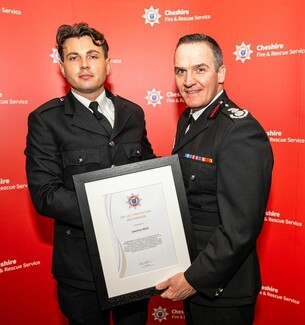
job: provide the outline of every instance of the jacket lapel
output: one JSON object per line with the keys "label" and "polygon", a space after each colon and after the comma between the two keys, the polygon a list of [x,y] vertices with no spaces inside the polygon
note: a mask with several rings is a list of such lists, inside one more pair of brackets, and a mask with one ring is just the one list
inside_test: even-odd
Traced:
{"label": "jacket lapel", "polygon": [[185,134],[185,132],[187,125],[190,112],[190,108],[186,108],[184,112],[182,114],[178,122],[176,136],[176,141],[175,139],[176,144],[178,144],[182,141]]}
{"label": "jacket lapel", "polygon": [[65,114],[72,115],[72,119],[71,124],[77,127],[84,129],[88,131],[109,137],[109,133],[107,131],[87,108],[76,99],[70,91],[66,96],[65,109]]}
{"label": "jacket lapel", "polygon": [[191,141],[195,137],[204,130],[208,127],[207,118],[207,111],[203,112],[197,120],[193,123],[191,128],[190,128],[186,134],[185,133],[188,121],[190,110],[188,107],[185,112],[181,118],[181,124],[179,120],[179,122],[176,141],[173,150],[173,154],[177,151],[182,147]]}
{"label": "jacket lapel", "polygon": [[177,129],[176,140],[172,153],[176,153],[179,149],[188,143],[200,133],[207,129],[209,125],[209,120],[216,117],[217,113],[222,109],[223,102],[228,99],[225,90],[222,95],[209,107],[205,110],[195,122],[185,135],[185,131],[190,112],[190,108],[187,108],[179,120]]}
{"label": "jacket lapel", "polygon": [[[112,140],[119,135],[124,128],[128,120],[130,119],[131,115],[127,109],[126,110],[126,105],[117,97],[107,91],[107,95],[112,101],[114,105],[115,109],[115,120],[113,130],[111,135],[110,140]],[[110,95],[109,97],[108,95],[109,93]]]}

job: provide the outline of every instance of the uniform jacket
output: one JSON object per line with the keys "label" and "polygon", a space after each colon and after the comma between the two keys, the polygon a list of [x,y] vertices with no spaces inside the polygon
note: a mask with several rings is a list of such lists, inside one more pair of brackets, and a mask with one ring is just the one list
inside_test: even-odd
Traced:
{"label": "uniform jacket", "polygon": [[178,154],[182,170],[196,243],[198,256],[185,273],[186,280],[197,290],[197,294],[191,298],[195,303],[211,306],[230,306],[243,305],[254,302],[261,287],[259,264],[256,248],[256,240],[262,228],[270,187],[273,162],[273,156],[268,138],[264,130],[248,111],[238,108],[224,93],[199,117],[186,134],[184,135],[190,110],[186,109],[179,119],[173,154]]}
{"label": "uniform jacket", "polygon": [[46,103],[31,113],[28,120],[28,131],[26,149],[26,166],[29,189],[34,206],[39,214],[55,219],[53,261],[52,269],[55,276],[59,280],[84,289],[94,289],[93,278],[77,200],[72,177],[76,174],[139,161],[155,157],[146,135],[146,130],[143,110],[134,103],[113,94],[106,90],[106,94],[113,102],[115,109],[115,124],[110,135],[89,110],[80,103],[70,91],[65,97],[54,99]]}

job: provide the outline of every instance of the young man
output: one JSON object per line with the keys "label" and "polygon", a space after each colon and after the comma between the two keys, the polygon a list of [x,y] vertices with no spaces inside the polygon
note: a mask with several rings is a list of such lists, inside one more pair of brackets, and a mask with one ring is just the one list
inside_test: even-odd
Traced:
{"label": "young man", "polygon": [[[58,29],[56,38],[58,50],[61,58],[60,67],[62,73],[72,88],[66,96],[48,101],[29,115],[27,142],[25,152],[28,183],[33,203],[39,214],[55,219],[53,263],[52,271],[58,283],[58,295],[60,308],[72,325],[82,324],[93,325],[109,324],[110,312],[106,311],[101,312],[99,305],[79,210],[73,183],[72,176],[76,174],[139,161],[156,157],[147,138],[143,109],[133,103],[113,94],[104,87],[105,80],[111,69],[107,42],[102,34],[85,23],[72,25],[63,25]],[[115,324],[146,324],[148,299],[138,302],[112,308],[112,314]]]}
{"label": "young man", "polygon": [[157,286],[158,289],[167,289],[161,296],[165,298],[175,300],[185,299],[186,324],[199,325],[248,325],[253,323],[256,299],[261,287],[259,264],[256,248],[256,241],[262,228],[270,187],[273,162],[273,156],[268,138],[264,130],[248,111],[240,108],[229,99],[224,89],[224,84],[226,69],[223,64],[222,51],[215,40],[203,34],[192,34],[180,38],[175,51],[175,75],[177,87],[187,106],[184,112],[179,119],[173,153],[179,155],[195,237],[198,255],[189,268],[184,273],[179,273]]}

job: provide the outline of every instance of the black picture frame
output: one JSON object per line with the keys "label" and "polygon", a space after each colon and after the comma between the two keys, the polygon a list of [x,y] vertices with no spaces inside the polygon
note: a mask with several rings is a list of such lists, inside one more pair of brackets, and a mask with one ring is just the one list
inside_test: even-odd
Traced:
{"label": "black picture frame", "polygon": [[[94,201],[93,196],[97,195],[95,192],[112,193],[112,184],[125,184],[124,187],[129,186],[133,190],[134,184],[126,185],[126,178],[131,184],[135,178],[137,181],[149,183],[150,178],[155,182],[159,177],[163,178],[159,180],[163,191],[165,187],[167,195],[164,199],[165,204],[171,225],[171,233],[175,232],[172,227],[173,225],[179,235],[173,235],[173,241],[176,254],[184,254],[181,258],[183,265],[177,265],[177,268],[187,268],[195,257],[195,246],[190,217],[179,160],[177,155],[173,155],[114,167],[76,175],[73,176],[74,183],[82,220],[91,263],[100,304],[102,310],[115,306],[144,299],[161,293],[154,286],[161,281],[163,269],[157,270],[158,275],[155,284],[144,287],[146,282],[154,281],[152,272],[146,275],[144,272],[139,276],[139,281],[134,281],[137,277],[137,275],[131,277],[124,280],[122,287],[124,287],[124,283],[131,286],[132,290],[123,293],[109,295],[110,287],[116,288],[117,284],[116,281],[107,280],[108,262],[101,262],[107,260],[107,256],[112,258],[111,243],[107,247],[107,253],[102,252],[104,249],[99,248],[99,242],[106,239],[101,234],[99,229],[106,227],[107,218],[100,213],[93,213]],[[165,268],[164,276],[163,280],[177,273],[174,266],[172,275],[171,268]],[[97,222],[104,226],[97,229],[93,222]],[[99,200],[97,206],[104,205]],[[178,225],[182,225],[182,229],[180,229]],[[145,280],[141,283],[141,277]],[[162,177],[163,172],[166,177]]]}

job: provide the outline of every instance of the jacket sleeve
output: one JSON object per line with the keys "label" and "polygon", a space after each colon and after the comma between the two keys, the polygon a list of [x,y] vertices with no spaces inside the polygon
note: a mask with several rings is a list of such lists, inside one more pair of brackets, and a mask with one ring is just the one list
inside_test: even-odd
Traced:
{"label": "jacket sleeve", "polygon": [[255,248],[257,238],[261,230],[269,194],[273,161],[272,151],[266,133],[254,119],[247,119],[239,121],[232,126],[225,136],[218,150],[217,163],[217,201],[221,223],[217,226],[206,247],[198,256],[185,273],[186,280],[198,291],[213,298],[218,288],[223,288],[240,268],[247,257]]}
{"label": "jacket sleeve", "polygon": [[144,122],[143,133],[143,134],[141,142],[142,154],[143,160],[147,160],[149,159],[156,158],[156,156],[153,151],[151,144],[148,139],[147,135],[146,124],[144,117],[143,115]]}
{"label": "jacket sleeve", "polygon": [[37,112],[33,112],[29,115],[28,124],[28,132],[25,151],[26,157],[26,168],[28,184],[32,201],[35,208],[39,214],[46,216],[76,227],[82,227],[80,213],[75,192],[65,188],[63,184],[63,169],[62,160],[55,135],[49,130],[46,124]]}

